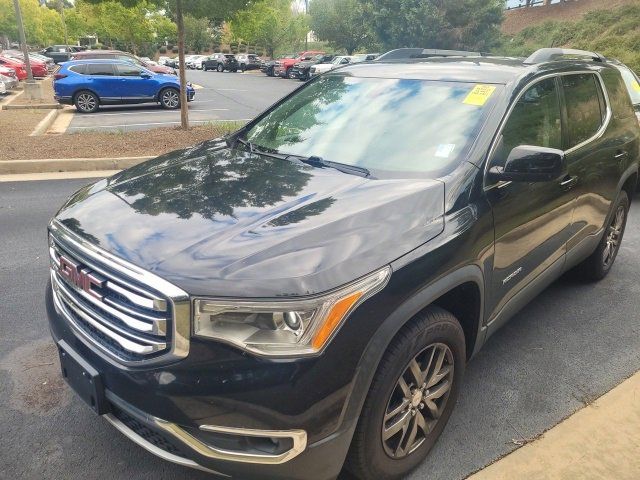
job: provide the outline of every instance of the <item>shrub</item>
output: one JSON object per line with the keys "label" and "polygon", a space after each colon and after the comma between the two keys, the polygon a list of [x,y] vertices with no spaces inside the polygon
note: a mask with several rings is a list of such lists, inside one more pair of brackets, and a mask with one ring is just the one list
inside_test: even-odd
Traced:
{"label": "shrub", "polygon": [[161,46],[159,49],[159,53],[162,54],[166,54],[167,52],[167,48],[165,46]]}

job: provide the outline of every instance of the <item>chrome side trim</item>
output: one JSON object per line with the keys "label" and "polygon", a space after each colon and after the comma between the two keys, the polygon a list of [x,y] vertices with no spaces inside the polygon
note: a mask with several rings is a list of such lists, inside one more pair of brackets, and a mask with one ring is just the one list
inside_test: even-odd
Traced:
{"label": "chrome side trim", "polygon": [[[170,347],[166,353],[153,358],[136,361],[126,361],[98,348],[95,342],[84,334],[80,335],[81,340],[107,361],[116,366],[146,366],[166,363],[186,358],[189,352],[191,329],[191,308],[189,295],[183,290],[164,279],[108,252],[89,242],[69,230],[54,218],[49,225],[49,229],[54,238],[61,243],[63,247],[67,245],[85,257],[114,271],[119,272],[122,276],[161,293],[169,299],[173,315],[171,323],[171,331],[167,332],[171,341]],[[140,288],[132,285],[133,289],[137,289],[141,294]],[[75,327],[75,331],[82,331]]]}
{"label": "chrome side trim", "polygon": [[609,96],[602,78],[599,71],[593,70],[579,70],[570,72],[556,72],[537,77],[528,83],[522,88],[517,96],[511,103],[501,122],[492,142],[486,158],[484,170],[484,192],[497,187],[500,188],[507,185],[500,185],[501,181],[493,184],[487,185],[487,177],[490,162],[497,147],[498,140],[517,103],[527,90],[536,84],[547,79],[552,78],[573,75],[591,74],[595,75],[598,80],[603,93],[607,109],[607,114],[599,130],[590,138],[564,151],[565,155],[570,153],[596,140],[602,136],[606,130],[612,117],[612,111]]}
{"label": "chrome side trim", "polygon": [[105,414],[104,416],[107,421],[129,439],[149,452],[165,460],[176,464],[227,477],[229,476],[213,470],[208,469],[198,464],[192,460],[181,457],[162,450],[149,442],[129,428],[112,414]]}

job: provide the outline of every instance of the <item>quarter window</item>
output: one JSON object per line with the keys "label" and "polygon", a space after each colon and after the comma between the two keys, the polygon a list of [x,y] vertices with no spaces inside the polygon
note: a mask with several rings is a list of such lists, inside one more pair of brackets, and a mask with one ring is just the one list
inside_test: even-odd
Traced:
{"label": "quarter window", "polygon": [[561,114],[557,91],[556,83],[554,78],[548,78],[537,83],[529,88],[517,101],[502,132],[502,145],[497,153],[498,157],[496,164],[503,164],[513,148],[522,145],[528,145],[560,149],[562,148]]}
{"label": "quarter window", "polygon": [[76,65],[69,67],[69,70],[79,74],[85,74],[87,69],[87,65],[85,64],[79,64],[77,65]]}
{"label": "quarter window", "polygon": [[603,95],[595,75],[591,74],[562,75],[562,82],[567,111],[569,142],[569,149],[593,137],[601,127],[606,114],[601,107],[601,99]]}

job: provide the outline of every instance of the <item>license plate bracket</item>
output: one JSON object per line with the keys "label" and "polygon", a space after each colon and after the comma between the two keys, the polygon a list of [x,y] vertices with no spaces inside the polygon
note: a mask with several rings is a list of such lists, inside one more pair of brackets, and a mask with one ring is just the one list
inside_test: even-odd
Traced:
{"label": "license plate bracket", "polygon": [[94,368],[76,352],[63,340],[57,344],[63,378],[78,395],[96,414],[101,415],[109,412],[108,403],[105,397],[102,379],[98,371]]}

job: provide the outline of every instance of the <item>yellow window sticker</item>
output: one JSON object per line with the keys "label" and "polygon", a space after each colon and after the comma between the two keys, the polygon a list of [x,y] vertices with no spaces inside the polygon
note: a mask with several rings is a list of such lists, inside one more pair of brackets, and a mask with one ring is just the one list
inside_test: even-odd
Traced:
{"label": "yellow window sticker", "polygon": [[632,85],[632,88],[636,91],[640,92],[640,83],[639,83],[636,81],[634,81]]}
{"label": "yellow window sticker", "polygon": [[486,85],[478,84],[474,86],[474,87],[464,100],[463,103],[465,104],[477,106],[483,106],[493,93],[497,87],[490,85]]}

